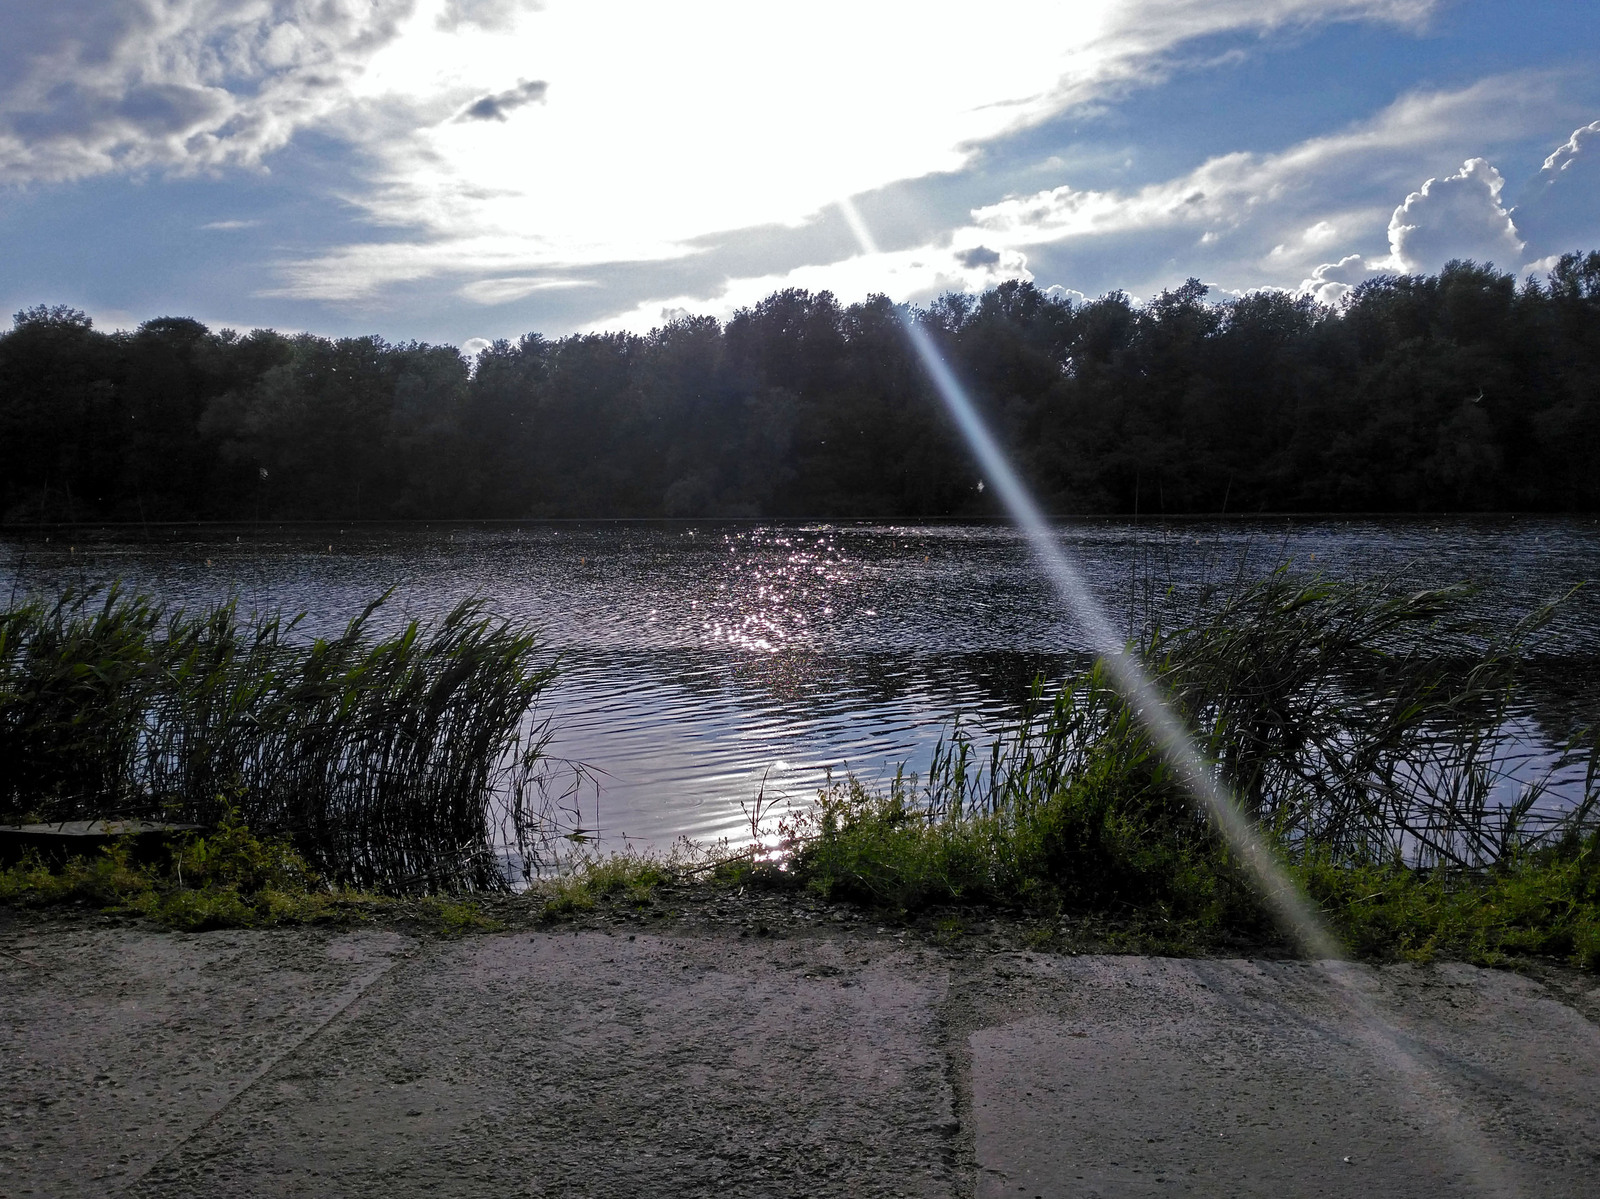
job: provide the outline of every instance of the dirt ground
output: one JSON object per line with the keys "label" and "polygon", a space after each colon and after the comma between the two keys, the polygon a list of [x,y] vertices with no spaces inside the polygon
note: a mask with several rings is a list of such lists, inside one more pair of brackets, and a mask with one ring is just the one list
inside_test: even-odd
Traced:
{"label": "dirt ground", "polygon": [[1592,1195],[1600,1172],[1600,988],[1592,977],[1548,969],[1538,977],[1455,965],[1382,967],[1032,951],[994,927],[936,939],[832,910],[726,903],[652,919],[610,918],[448,938],[392,928],[169,933],[92,917],[0,916],[0,979],[5,1021],[0,1196],[45,1196],[735,1196]]}

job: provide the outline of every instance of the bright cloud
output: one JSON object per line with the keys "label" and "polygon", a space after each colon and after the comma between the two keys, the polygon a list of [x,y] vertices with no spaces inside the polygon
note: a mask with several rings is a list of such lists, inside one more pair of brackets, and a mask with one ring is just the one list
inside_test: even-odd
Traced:
{"label": "bright cloud", "polygon": [[1342,233],[1357,234],[1389,214],[1396,190],[1414,179],[1418,163],[1487,137],[1507,135],[1526,122],[1528,110],[1553,97],[1549,80],[1502,77],[1453,92],[1417,93],[1401,98],[1372,120],[1345,131],[1308,140],[1275,155],[1236,153],[1215,157],[1186,175],[1126,193],[1060,187],[1003,201],[974,211],[974,228],[957,233],[958,240],[988,240],[1021,247],[1090,236],[1188,228],[1209,245],[1231,240],[1261,249],[1264,267],[1281,271],[1310,266]]}
{"label": "bright cloud", "polygon": [[[1199,5],[1172,0],[1000,0],[980,8],[959,2],[818,0],[801,8],[718,0],[613,5],[552,0],[541,9],[514,14],[505,28],[460,27],[442,39],[440,6],[420,6],[404,33],[376,54],[351,91],[365,110],[391,113],[392,135],[369,140],[370,187],[352,197],[376,223],[405,231],[380,248],[371,243],[290,267],[284,292],[326,299],[371,297],[388,284],[418,278],[422,246],[433,247],[441,274],[467,270],[489,241],[524,275],[605,261],[658,260],[692,252],[685,244],[721,231],[801,223],[839,197],[965,166],[984,140],[1164,74],[1182,45],[1205,35],[1355,18],[1414,24],[1433,6],[1426,0],[1236,0]],[[505,104],[533,82],[538,81],[537,103]],[[492,120],[455,120],[482,105]]]}
{"label": "bright cloud", "polygon": [[781,289],[800,288],[815,292],[830,291],[844,303],[862,300],[873,294],[886,294],[897,301],[924,300],[949,291],[983,291],[1009,279],[1033,280],[1024,256],[1016,251],[991,252],[993,256],[930,247],[909,250],[861,254],[842,261],[810,265],[779,274],[729,280],[711,296],[684,295],[646,301],[599,324],[602,330],[644,331],[690,315],[709,315],[723,319]]}
{"label": "bright cloud", "polygon": [[[1381,271],[1436,269],[1451,257],[1471,257],[1517,267],[1522,244],[1500,199],[1502,177],[1483,158],[1472,158],[1455,174],[1430,179],[1414,192],[1420,165],[1439,160],[1462,162],[1463,148],[1515,133],[1537,109],[1556,101],[1554,81],[1537,75],[1489,79],[1458,91],[1417,93],[1402,97],[1367,122],[1294,145],[1277,154],[1236,153],[1218,156],[1179,177],[1125,192],[1057,187],[976,209],[969,226],[952,231],[947,247],[924,246],[903,257],[965,265],[1004,254],[1013,273],[1025,262],[1027,250],[1048,245],[1101,245],[1126,236],[1185,236],[1197,256],[1209,253],[1211,273],[1226,291],[1271,286],[1295,289],[1334,303],[1362,279]],[[719,313],[730,309],[730,297],[764,294],[776,281],[767,278],[731,281],[712,297],[643,303],[612,323],[646,328],[664,307]],[[807,277],[852,279],[858,291],[883,290],[899,301],[929,294],[926,279],[907,271],[880,277],[875,287],[858,279],[871,260],[856,259],[794,273]],[[1384,238],[1387,222],[1388,254],[1349,253],[1327,261],[1344,244],[1367,245]]]}
{"label": "bright cloud", "polygon": [[1509,211],[1500,200],[1505,182],[1499,171],[1483,158],[1469,158],[1455,175],[1428,180],[1394,210],[1388,225],[1389,255],[1370,260],[1357,253],[1317,267],[1298,289],[1326,303],[1336,303],[1363,279],[1386,271],[1432,272],[1452,259],[1470,259],[1514,269],[1525,253],[1558,244],[1558,249],[1521,266],[1524,274],[1547,271],[1566,247],[1561,238],[1571,237],[1571,248],[1592,245],[1600,236],[1600,124],[1599,120],[1575,131],[1569,141],[1548,157],[1530,190],[1532,199]]}
{"label": "bright cloud", "polygon": [[296,130],[327,118],[346,106],[353,81],[373,54],[396,36],[410,0],[53,0],[49,3],[8,5],[0,48],[0,177],[10,182],[65,180],[120,170],[166,169],[184,171],[257,162],[285,144]]}
{"label": "bright cloud", "polygon": [[1436,271],[1449,259],[1458,258],[1512,265],[1519,262],[1524,244],[1500,198],[1504,180],[1498,171],[1481,157],[1467,160],[1460,171],[1442,179],[1429,179],[1419,191],[1412,192],[1392,215],[1388,231],[1392,262],[1408,272]]}
{"label": "bright cloud", "polygon": [[1568,251],[1590,248],[1600,243],[1600,120],[1575,130],[1569,140],[1547,158],[1526,199],[1510,213],[1520,235],[1526,239],[1530,254],[1550,258]]}
{"label": "bright cloud", "polygon": [[461,287],[456,294],[476,304],[495,305],[520,299],[539,291],[577,287],[593,286],[592,280],[512,276],[475,280]]}
{"label": "bright cloud", "polygon": [[388,285],[440,278],[467,278],[457,293],[480,303],[507,301],[550,288],[575,286],[564,274],[529,274],[533,270],[557,263],[562,271],[620,261],[637,263],[682,258],[693,251],[685,244],[628,238],[625,231],[610,240],[558,243],[539,235],[484,234],[447,241],[423,238],[394,242],[368,242],[335,248],[312,259],[283,261],[276,266],[284,285],[262,295],[333,301],[376,300]]}
{"label": "bright cloud", "polygon": [[1369,265],[1361,254],[1346,255],[1335,263],[1322,264],[1315,268],[1310,278],[1304,280],[1298,290],[1325,304],[1334,305],[1356,288],[1361,282],[1381,269],[1375,264]]}

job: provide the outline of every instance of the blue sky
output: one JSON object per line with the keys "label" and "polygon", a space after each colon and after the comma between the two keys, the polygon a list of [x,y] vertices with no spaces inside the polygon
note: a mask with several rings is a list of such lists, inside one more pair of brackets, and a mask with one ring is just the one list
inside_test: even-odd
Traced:
{"label": "blue sky", "polygon": [[[1559,252],[1600,245],[1600,4],[1459,0],[992,0],[988,3],[813,0],[804,6],[721,0],[639,3],[561,0],[0,0],[0,304],[70,303],[112,328],[163,315],[192,315],[209,323],[452,342],[599,328],[647,329],[685,311],[723,316],[783,285],[831,289],[848,301],[879,290],[903,301],[1020,278],[1090,296],[1118,288],[1143,297],[1195,274],[1224,293],[1273,286],[1333,300],[1371,273],[1434,270],[1454,256],[1537,274]],[[880,249],[863,254],[839,213],[837,199],[853,197]]]}

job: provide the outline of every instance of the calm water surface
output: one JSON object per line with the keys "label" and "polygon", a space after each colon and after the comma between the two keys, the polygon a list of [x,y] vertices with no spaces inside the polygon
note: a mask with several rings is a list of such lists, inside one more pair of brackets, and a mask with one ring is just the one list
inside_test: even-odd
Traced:
{"label": "calm water surface", "polygon": [[[437,616],[465,596],[481,595],[495,613],[538,620],[565,669],[547,704],[558,730],[554,752],[603,771],[581,794],[582,820],[612,845],[740,835],[741,809],[765,783],[767,795],[809,799],[828,771],[889,776],[900,762],[919,770],[952,717],[987,728],[1013,714],[1035,673],[1057,678],[1082,662],[1083,642],[1009,529],[996,525],[553,523],[513,526],[295,527],[53,531],[0,538],[0,588],[13,594],[117,580],[185,605],[237,594],[245,608],[305,612],[308,633],[337,630],[385,588],[395,588],[385,619]],[[1419,587],[1466,580],[1482,585],[1481,609],[1506,621],[1577,583],[1600,579],[1600,526],[1592,519],[1443,519],[1378,521],[1072,522],[1060,532],[1105,603],[1126,622],[1135,622],[1150,598],[1180,607],[1204,583],[1264,573],[1284,562],[1343,578],[1400,578]],[[1600,599],[1588,587],[1567,603],[1542,647],[1568,667],[1527,726],[1531,745],[1558,741],[1592,696],[1583,665],[1600,655]]]}

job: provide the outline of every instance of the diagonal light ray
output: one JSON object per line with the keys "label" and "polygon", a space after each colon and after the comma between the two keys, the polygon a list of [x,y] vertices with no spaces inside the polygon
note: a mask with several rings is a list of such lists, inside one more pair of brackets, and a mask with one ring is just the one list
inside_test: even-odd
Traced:
{"label": "diagonal light ray", "polygon": [[[1208,764],[1117,630],[927,331],[906,309],[898,309],[906,336],[979,464],[1061,601],[1078,622],[1115,687],[1144,726],[1161,754],[1177,771],[1192,799],[1209,814],[1279,923],[1305,957],[1317,962],[1344,995],[1355,1020],[1354,1039],[1364,1044],[1400,1087],[1437,1116],[1446,1140],[1479,1193],[1496,1196],[1520,1195],[1504,1161],[1464,1113],[1464,1105],[1444,1080],[1409,1047],[1413,1042],[1383,1017],[1361,985],[1359,973],[1343,963],[1344,952],[1230,792]],[[865,254],[877,254],[875,239],[851,201],[846,197],[837,204]]]}
{"label": "diagonal light ray", "polygon": [[[1271,852],[1203,759],[1117,631],[1076,565],[1066,554],[1047,519],[983,421],[964,389],[922,325],[904,313],[901,321],[912,346],[975,456],[987,482],[994,488],[1056,592],[1087,635],[1092,650],[1100,656],[1114,685],[1144,724],[1163,756],[1177,769],[1191,795],[1200,801],[1248,870],[1278,920],[1307,957],[1327,961],[1344,955]],[[846,220],[866,253],[877,253],[875,241],[849,199],[839,202]]]}

